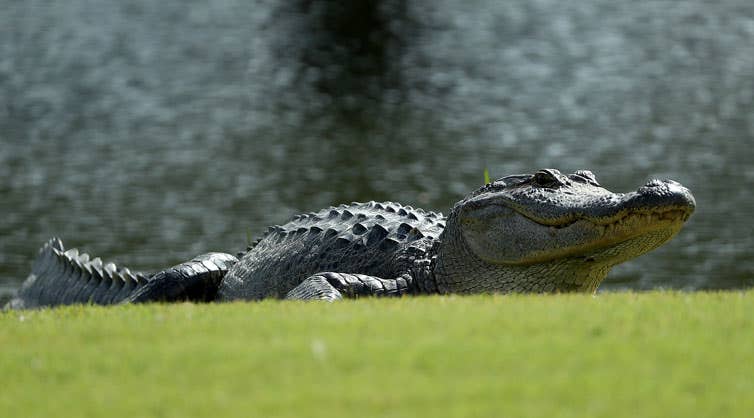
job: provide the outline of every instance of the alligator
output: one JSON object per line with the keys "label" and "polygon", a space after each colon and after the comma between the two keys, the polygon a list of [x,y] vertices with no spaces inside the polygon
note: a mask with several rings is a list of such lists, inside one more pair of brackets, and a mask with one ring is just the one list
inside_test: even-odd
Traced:
{"label": "alligator", "polygon": [[51,239],[40,250],[27,279],[7,307],[30,308],[59,305],[190,301],[195,302],[254,300],[269,298],[335,300],[343,298],[429,294],[595,292],[612,267],[656,248],[676,235],[695,209],[695,200],[689,190],[673,180],[651,180],[634,192],[614,194],[601,186],[591,171],[580,170],[568,175],[553,169],[542,169],[533,174],[511,175],[486,184],[456,203],[448,216],[391,202],[352,203],[295,216],[283,225],[272,226],[258,240],[236,256],[225,253],[209,253],[153,274],[135,273],[73,249],[66,251],[58,238]]}

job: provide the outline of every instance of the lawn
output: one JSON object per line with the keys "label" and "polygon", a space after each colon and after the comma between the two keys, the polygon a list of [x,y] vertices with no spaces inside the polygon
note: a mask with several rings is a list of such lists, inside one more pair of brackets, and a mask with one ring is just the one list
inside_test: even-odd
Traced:
{"label": "lawn", "polygon": [[456,417],[671,417],[675,416],[744,417],[754,414],[754,292],[708,293],[659,293],[634,294],[495,296],[368,299],[327,304],[268,301],[259,303],[150,305],[107,307],[71,307],[49,310],[0,313],[0,417],[283,417],[366,417],[371,416]]}

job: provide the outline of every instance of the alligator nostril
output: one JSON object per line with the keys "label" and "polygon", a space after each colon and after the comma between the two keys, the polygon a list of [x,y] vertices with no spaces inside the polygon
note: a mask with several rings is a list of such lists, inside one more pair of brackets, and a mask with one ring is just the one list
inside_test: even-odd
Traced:
{"label": "alligator nostril", "polygon": [[644,187],[651,188],[657,187],[661,187],[665,185],[666,183],[667,182],[657,179],[652,179],[644,185]]}

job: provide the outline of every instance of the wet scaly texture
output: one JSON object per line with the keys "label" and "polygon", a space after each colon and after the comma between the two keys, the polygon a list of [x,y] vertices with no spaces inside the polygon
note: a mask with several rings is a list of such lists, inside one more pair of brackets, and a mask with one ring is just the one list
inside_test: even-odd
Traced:
{"label": "wet scaly texture", "polygon": [[582,291],[594,292],[613,266],[652,250],[673,237],[695,209],[695,200],[688,190],[672,180],[652,180],[633,193],[615,194],[601,187],[592,173],[583,169],[567,176],[554,169],[542,169],[533,174],[508,176],[474,191],[454,206],[447,219],[443,215],[391,202],[353,203],[295,216],[286,224],[272,227],[237,258],[225,253],[209,253],[155,274],[140,282],[126,269],[120,270],[109,263],[103,270],[113,277],[108,281],[94,280],[100,269],[92,270],[88,255],[79,256],[77,249],[64,252],[60,240],[52,240],[41,250],[36,266],[10,307],[27,307],[88,302],[106,304],[120,302],[256,300],[270,298],[337,300],[345,296],[397,296],[409,293],[558,292]]}

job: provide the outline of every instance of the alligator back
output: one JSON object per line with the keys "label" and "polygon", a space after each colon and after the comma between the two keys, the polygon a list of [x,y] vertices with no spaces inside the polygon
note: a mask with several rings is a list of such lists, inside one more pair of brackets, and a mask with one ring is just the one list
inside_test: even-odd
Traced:
{"label": "alligator back", "polygon": [[280,298],[310,275],[325,271],[361,274],[389,278],[395,277],[405,272],[412,262],[412,254],[424,253],[439,236],[445,226],[444,215],[390,202],[379,203],[369,202],[332,207],[318,212],[295,216],[286,224],[269,228],[265,235],[255,243],[237,264],[231,268],[221,283],[218,295],[219,300],[247,299]]}

